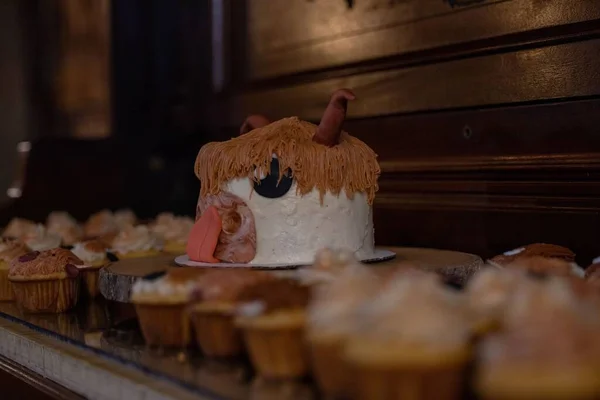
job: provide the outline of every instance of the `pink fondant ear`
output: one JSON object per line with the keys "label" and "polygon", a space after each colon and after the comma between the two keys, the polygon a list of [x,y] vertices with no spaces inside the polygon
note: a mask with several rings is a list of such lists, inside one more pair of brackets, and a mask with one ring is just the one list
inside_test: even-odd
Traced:
{"label": "pink fondant ear", "polygon": [[320,122],[316,132],[313,137],[314,142],[330,147],[334,146],[339,143],[339,139],[342,131],[342,126],[345,119],[347,108],[347,104],[348,100],[354,100],[356,97],[352,91],[348,89],[340,89],[334,92]]}
{"label": "pink fondant ear", "polygon": [[252,130],[263,127],[271,123],[271,121],[266,117],[262,115],[252,115],[247,117],[247,118],[240,128],[240,135],[250,132]]}
{"label": "pink fondant ear", "polygon": [[205,211],[191,229],[186,249],[188,257],[193,261],[209,263],[218,263],[221,261],[213,256],[217,245],[219,236],[222,229],[222,221],[215,206],[210,206]]}

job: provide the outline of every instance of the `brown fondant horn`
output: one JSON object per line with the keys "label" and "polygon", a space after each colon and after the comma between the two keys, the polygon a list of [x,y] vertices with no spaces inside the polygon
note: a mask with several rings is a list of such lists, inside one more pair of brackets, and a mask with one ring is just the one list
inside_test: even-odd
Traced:
{"label": "brown fondant horn", "polygon": [[340,89],[334,92],[313,138],[314,142],[330,147],[334,146],[339,143],[339,139],[342,131],[342,127],[346,114],[348,100],[355,100],[355,95],[350,89]]}
{"label": "brown fondant horn", "polygon": [[248,116],[240,128],[240,136],[251,131],[251,130],[263,127],[271,123],[271,121],[266,117],[262,115],[254,115]]}

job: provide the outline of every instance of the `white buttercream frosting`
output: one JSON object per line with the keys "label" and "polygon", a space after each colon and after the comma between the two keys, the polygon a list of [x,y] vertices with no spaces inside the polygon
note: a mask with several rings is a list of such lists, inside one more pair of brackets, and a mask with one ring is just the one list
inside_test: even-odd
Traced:
{"label": "white buttercream frosting", "polygon": [[106,251],[92,251],[85,246],[85,242],[76,243],[71,251],[80,259],[87,265],[93,265],[97,263],[101,263],[107,259]]}
{"label": "white buttercream frosting", "polygon": [[162,213],[156,218],[156,222],[151,226],[151,231],[165,240],[168,241],[180,243],[187,243],[190,232],[195,222],[191,218],[183,216],[175,216],[170,213]]}
{"label": "white buttercream frosting", "polygon": [[522,247],[520,248],[519,248],[507,251],[504,253],[502,253],[506,256],[511,256],[519,254],[525,250],[526,249]]}
{"label": "white buttercream frosting", "polygon": [[188,301],[193,295],[196,288],[196,284],[194,281],[180,282],[174,282],[165,277],[152,280],[138,279],[132,287],[132,301],[148,301],[164,299],[166,300],[181,301]]}
{"label": "white buttercream frosting", "polygon": [[114,214],[114,220],[117,226],[121,229],[125,228],[131,225],[135,225],[137,221],[137,217],[133,211],[129,209],[123,209],[117,210]]}
{"label": "white buttercream frosting", "polygon": [[83,234],[83,229],[73,217],[69,213],[62,211],[55,211],[50,213],[47,219],[46,226],[48,231],[61,237],[63,244],[72,244],[82,238]]}
{"label": "white buttercream frosting", "polygon": [[438,347],[451,347],[464,345],[468,340],[471,333],[468,315],[464,306],[464,299],[460,293],[446,289],[435,275],[423,274],[407,274],[401,275],[392,282],[377,296],[363,308],[364,318],[362,331],[368,336],[381,339],[399,340],[406,343],[423,344]]}
{"label": "white buttercream frosting", "polygon": [[35,251],[40,251],[47,250],[55,248],[60,247],[62,240],[60,236],[47,230],[44,225],[38,224],[35,229],[35,230],[25,235],[24,240],[25,244],[31,249]]}
{"label": "white buttercream frosting", "polygon": [[321,198],[318,190],[314,189],[310,192],[302,196],[296,193],[297,186],[295,182],[284,196],[274,199],[263,197],[254,192],[251,179],[239,178],[227,182],[223,189],[241,198],[248,206],[253,214],[256,230],[256,255],[250,264],[291,263],[311,263],[317,250],[323,248],[343,248],[351,250],[358,259],[370,258],[374,253],[374,232],[372,214],[372,208],[368,203],[366,193],[355,193],[350,199],[344,192],[337,195],[328,192]]}
{"label": "white buttercream frosting", "polygon": [[135,226],[128,226],[117,235],[112,244],[113,250],[115,252],[124,254],[138,251],[157,250],[161,250],[163,246],[163,240],[151,232],[146,225],[139,225]]}

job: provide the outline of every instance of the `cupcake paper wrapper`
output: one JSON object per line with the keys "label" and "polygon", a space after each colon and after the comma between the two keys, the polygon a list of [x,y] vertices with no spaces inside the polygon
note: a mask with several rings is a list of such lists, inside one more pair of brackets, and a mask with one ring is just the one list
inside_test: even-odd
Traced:
{"label": "cupcake paper wrapper", "polygon": [[64,312],[74,307],[77,303],[79,292],[80,279],[76,278],[68,278],[43,281],[15,281],[11,282],[17,303],[25,310],[32,313],[39,313],[44,312],[59,313]]}
{"label": "cupcake paper wrapper", "polygon": [[100,268],[90,268],[86,269],[80,269],[80,274],[83,286],[83,290],[86,296],[90,298],[96,298],[99,294],[99,283],[98,285],[99,278],[99,274]]}
{"label": "cupcake paper wrapper", "polygon": [[14,292],[11,284],[8,278],[8,269],[0,269],[0,301],[13,301],[15,298]]}
{"label": "cupcake paper wrapper", "polygon": [[463,398],[464,385],[466,373],[466,362],[461,364],[424,367],[423,365],[411,367],[406,365],[394,369],[391,365],[379,366],[374,364],[364,365],[354,364],[350,366],[353,391],[356,400],[369,400],[373,399],[386,400],[404,399],[419,400],[459,400]]}
{"label": "cupcake paper wrapper", "polygon": [[152,346],[179,347],[185,347],[189,345],[191,333],[190,321],[185,309],[185,304],[168,305],[152,304],[136,304],[136,310],[143,335],[147,345]]}
{"label": "cupcake paper wrapper", "polygon": [[213,311],[197,310],[193,310],[190,315],[195,334],[196,342],[205,355],[213,357],[234,357],[243,354],[243,343],[241,334],[234,324],[232,315]]}
{"label": "cupcake paper wrapper", "polygon": [[243,328],[244,339],[253,365],[260,375],[265,378],[299,378],[308,374],[309,370],[309,362],[305,345],[303,327],[283,327],[280,329],[266,329],[259,327],[254,327],[248,326]]}
{"label": "cupcake paper wrapper", "polygon": [[348,373],[346,369],[346,364],[343,358],[344,344],[345,342],[343,336],[329,337],[325,337],[313,336],[309,338],[309,343],[313,374],[318,386],[325,395],[331,398],[344,398],[349,384],[348,379]]}

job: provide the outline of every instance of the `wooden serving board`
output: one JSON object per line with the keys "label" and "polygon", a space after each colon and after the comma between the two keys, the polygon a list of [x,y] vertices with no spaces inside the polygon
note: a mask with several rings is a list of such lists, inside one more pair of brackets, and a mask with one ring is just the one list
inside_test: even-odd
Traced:
{"label": "wooden serving board", "polygon": [[[391,273],[398,268],[407,267],[417,267],[425,270],[437,272],[449,281],[458,284],[463,284],[478,270],[483,266],[483,260],[478,256],[471,254],[445,250],[397,247],[385,247],[396,253],[396,258],[383,262],[369,265],[384,274]],[[132,259],[126,259],[112,263],[100,271],[100,290],[103,296],[109,300],[121,302],[128,302],[132,285],[139,278],[157,272],[165,271],[170,268],[178,268],[174,261],[175,255],[163,255],[155,257]]]}

